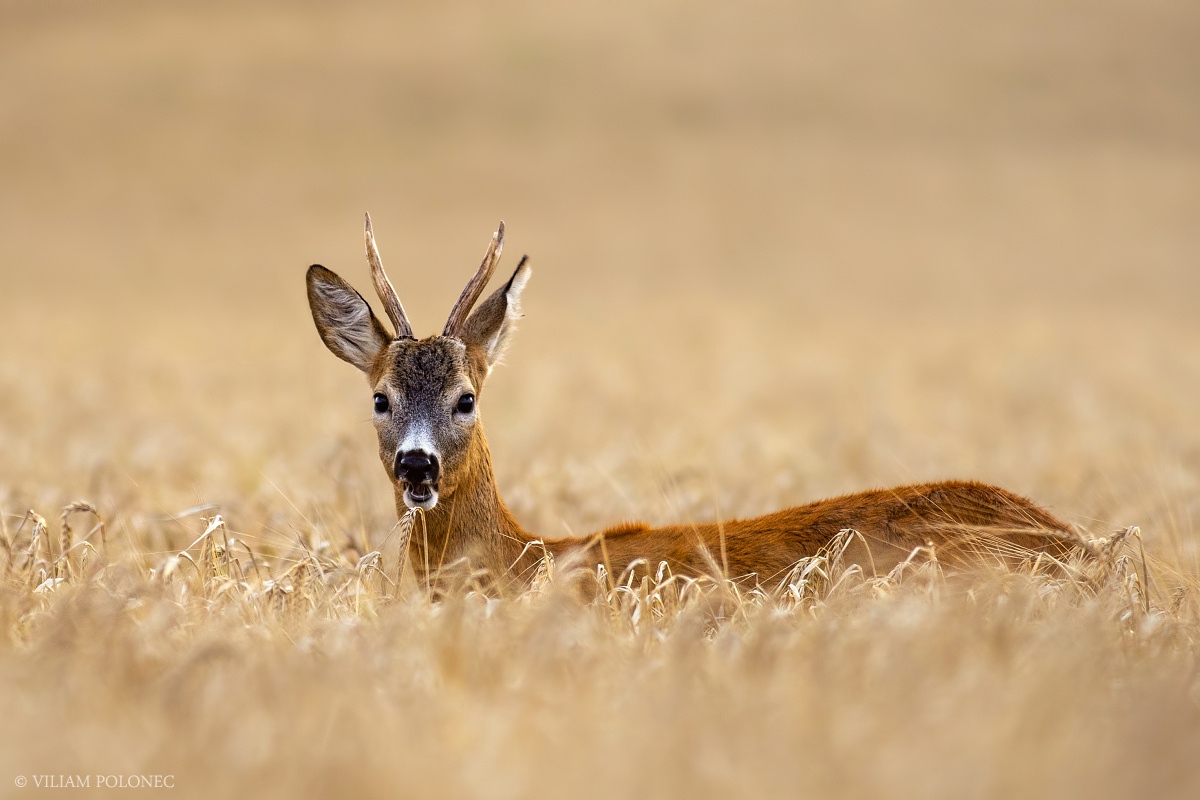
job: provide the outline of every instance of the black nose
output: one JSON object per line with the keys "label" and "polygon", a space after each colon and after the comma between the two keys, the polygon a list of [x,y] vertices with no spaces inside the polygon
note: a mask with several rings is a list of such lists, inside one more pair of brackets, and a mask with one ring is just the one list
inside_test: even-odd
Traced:
{"label": "black nose", "polygon": [[439,476],[439,464],[436,456],[420,451],[402,451],[397,454],[394,472],[396,478],[404,481],[413,486],[418,486],[424,483],[436,484]]}

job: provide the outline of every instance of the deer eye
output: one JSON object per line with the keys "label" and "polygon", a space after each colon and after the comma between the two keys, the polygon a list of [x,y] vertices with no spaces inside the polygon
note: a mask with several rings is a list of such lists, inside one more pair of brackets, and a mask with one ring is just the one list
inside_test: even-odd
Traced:
{"label": "deer eye", "polygon": [[386,396],[381,393],[376,393],[374,396],[374,409],[376,413],[381,414],[385,413],[389,410],[390,406],[389,402]]}
{"label": "deer eye", "polygon": [[455,409],[459,414],[469,414],[474,410],[475,404],[475,396],[470,393],[462,395],[457,402]]}

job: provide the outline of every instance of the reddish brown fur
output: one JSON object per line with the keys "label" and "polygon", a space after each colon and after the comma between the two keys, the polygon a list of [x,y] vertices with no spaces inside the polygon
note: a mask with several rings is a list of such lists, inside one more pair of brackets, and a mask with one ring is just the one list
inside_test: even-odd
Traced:
{"label": "reddish brown fur", "polygon": [[[730,578],[769,585],[782,579],[797,561],[817,554],[845,529],[859,532],[845,556],[869,573],[883,574],[919,548],[930,545],[940,562],[961,565],[975,558],[1019,555],[1042,552],[1061,560],[1088,547],[1068,526],[1032,502],[997,487],[976,482],[946,481],[862,492],[814,502],[750,519],[654,527],[636,522],[620,524],[588,537],[543,540],[544,548],[557,557],[575,556],[587,564],[604,564],[610,575],[619,576],[634,562],[641,562],[638,574],[655,574],[663,561],[674,574],[695,575],[721,573]],[[485,439],[480,435],[474,459],[475,472],[448,501],[427,512],[425,534],[429,544],[428,562],[434,572],[463,558],[495,574],[528,582],[543,554],[537,538],[519,525],[498,496]],[[413,563],[422,578],[426,556],[423,537],[414,537]],[[407,510],[397,493],[398,513]]]}

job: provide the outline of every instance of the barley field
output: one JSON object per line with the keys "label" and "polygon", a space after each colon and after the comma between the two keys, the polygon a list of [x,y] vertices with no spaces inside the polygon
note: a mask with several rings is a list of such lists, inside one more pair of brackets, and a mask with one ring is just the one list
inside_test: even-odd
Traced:
{"label": "barley field", "polygon": [[[6,0],[0,4],[0,795],[13,796],[473,797],[1180,798],[1200,796],[1200,29],[1195,2],[715,2],[280,3]],[[743,517],[859,489],[946,478],[987,480],[1033,498],[1105,546],[1082,580],[1024,569],[948,574],[925,556],[892,577],[868,579],[828,551],[761,592],[719,580],[608,583],[584,598],[554,563],[521,595],[487,596],[468,582],[432,594],[404,568],[390,486],[377,458],[368,386],[320,345],[305,301],[303,271],[318,261],[369,293],[360,225],[370,210],[384,260],[419,334],[436,333],[501,218],[508,224],[507,267],[526,251],[535,266],[516,343],[479,400],[502,494],[524,527],[549,537],[585,533],[628,519],[668,522]]]}

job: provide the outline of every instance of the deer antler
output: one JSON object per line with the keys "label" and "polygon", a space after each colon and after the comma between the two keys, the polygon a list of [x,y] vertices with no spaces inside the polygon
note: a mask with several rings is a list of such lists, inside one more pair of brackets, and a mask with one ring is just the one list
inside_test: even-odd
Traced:
{"label": "deer antler", "polygon": [[502,253],[505,228],[502,220],[491,240],[480,267],[477,272],[464,289],[450,314],[443,333],[444,336],[457,338],[472,308],[492,276]]}
{"label": "deer antler", "polygon": [[365,244],[367,258],[370,266],[373,283],[387,314],[394,326],[398,338],[413,337],[413,333],[401,303],[395,290],[383,268],[374,238],[370,216],[368,212],[365,216]]}

